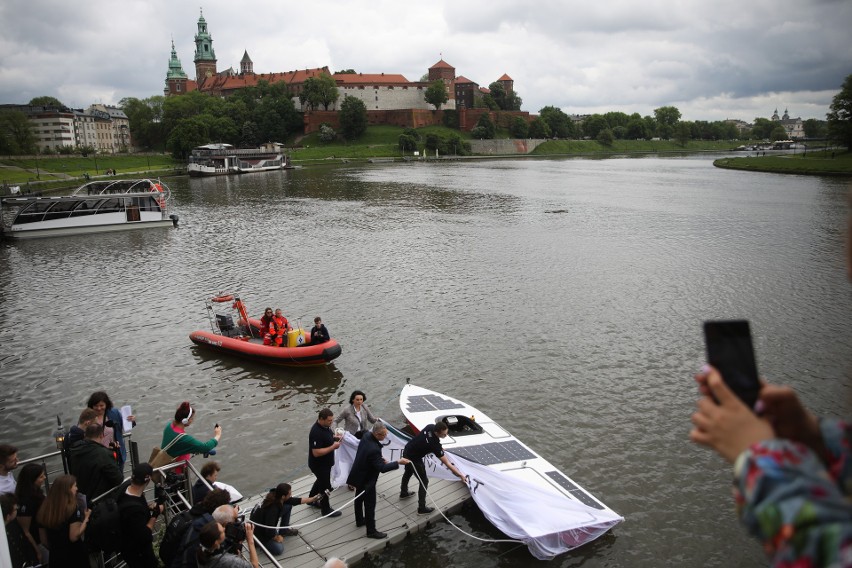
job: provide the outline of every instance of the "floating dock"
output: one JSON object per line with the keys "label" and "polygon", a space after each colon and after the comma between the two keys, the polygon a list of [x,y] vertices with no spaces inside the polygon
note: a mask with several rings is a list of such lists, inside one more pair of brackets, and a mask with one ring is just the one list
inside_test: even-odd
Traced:
{"label": "floating dock", "polygon": [[[379,540],[366,537],[366,528],[355,526],[354,505],[349,503],[357,494],[344,486],[331,493],[331,506],[343,514],[336,518],[326,518],[304,526],[298,526],[322,517],[319,509],[306,505],[293,506],[290,523],[300,531],[298,535],[284,537],[284,553],[272,560],[258,547],[259,565],[268,567],[284,566],[288,568],[319,567],[330,557],[342,558],[351,566],[369,555],[380,554],[387,546],[399,543],[409,535],[422,530],[432,523],[443,520],[441,513],[447,514],[457,511],[471,496],[465,483],[429,478],[427,505],[436,509],[429,515],[418,515],[417,478],[412,476],[408,489],[416,494],[405,499],[399,499],[400,485],[404,467],[380,475],[377,487],[376,522],[377,530],[388,534],[387,538]],[[291,481],[293,497],[306,497],[315,480],[313,474]],[[252,508],[263,500],[263,494],[240,501],[240,512],[248,515]]]}

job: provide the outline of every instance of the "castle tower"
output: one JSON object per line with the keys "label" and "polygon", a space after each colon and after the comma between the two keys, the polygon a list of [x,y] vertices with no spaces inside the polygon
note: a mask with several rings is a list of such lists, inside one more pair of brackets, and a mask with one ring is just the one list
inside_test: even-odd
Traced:
{"label": "castle tower", "polygon": [[788,109],[785,108],[784,115],[783,113],[782,120],[789,120],[790,117],[789,116]]}
{"label": "castle tower", "polygon": [[513,88],[514,82],[512,78],[506,74],[504,74],[496,81],[503,86],[504,92],[508,95],[513,93]]}
{"label": "castle tower", "polygon": [[177,56],[173,39],[172,41],[171,56],[169,62],[164,91],[164,95],[167,96],[185,93],[188,78],[182,67],[181,63]]}
{"label": "castle tower", "polygon": [[217,62],[214,50],[212,44],[212,36],[208,33],[207,25],[202,12],[197,24],[198,32],[195,36],[196,49],[194,59],[196,71],[196,80],[200,87],[206,78],[213,76],[217,73],[216,66]]}
{"label": "castle tower", "polygon": [[780,120],[779,117],[778,113],[777,108],[776,108],[771,118],[772,121],[776,121]]}
{"label": "castle tower", "polygon": [[242,59],[240,63],[240,74],[254,74],[253,67],[253,63],[248,54],[246,50]]}
{"label": "castle tower", "polygon": [[455,78],[455,68],[450,65],[442,59],[428,69],[428,77],[429,83],[439,79],[449,85]]}

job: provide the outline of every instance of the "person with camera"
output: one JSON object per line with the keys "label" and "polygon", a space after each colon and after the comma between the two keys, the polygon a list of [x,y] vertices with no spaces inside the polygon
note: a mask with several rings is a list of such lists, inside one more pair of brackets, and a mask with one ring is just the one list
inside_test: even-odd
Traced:
{"label": "person with camera", "polygon": [[240,554],[226,552],[225,546],[226,538],[226,529],[219,523],[214,521],[205,525],[199,535],[199,543],[195,550],[195,559],[198,567],[237,568],[259,567],[258,558],[254,541],[254,526],[250,523],[244,524],[245,536],[245,542],[249,552],[249,558],[247,562]]}
{"label": "person with camera", "polygon": [[126,489],[117,499],[121,531],[121,542],[119,548],[121,556],[129,568],[155,568],[159,565],[153,549],[153,536],[154,526],[159,516],[164,510],[165,494],[161,487],[157,487],[155,503],[149,504],[145,498],[144,492],[150,481],[154,469],[147,463],[141,463],[133,468],[130,485]]}
{"label": "person with camera", "polygon": [[[293,497],[291,485],[287,483],[281,483],[268,492],[260,506],[253,510],[250,517],[251,521],[263,526],[256,526],[255,531],[259,540],[273,555],[278,556],[284,552],[284,536],[294,536],[298,534],[298,530],[294,528],[289,528],[292,507],[296,505],[313,503],[320,499],[320,494],[307,498]],[[288,527],[279,529],[269,528],[277,526]]]}

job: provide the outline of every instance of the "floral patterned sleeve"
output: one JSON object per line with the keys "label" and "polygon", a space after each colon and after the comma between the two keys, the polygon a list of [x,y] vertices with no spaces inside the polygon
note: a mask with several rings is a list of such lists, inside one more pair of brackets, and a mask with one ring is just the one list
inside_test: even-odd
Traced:
{"label": "floral patterned sleeve", "polygon": [[[734,470],[734,494],[740,518],[751,534],[762,542],[773,566],[852,566],[852,505],[842,484],[848,489],[850,461],[849,456],[849,427],[842,422],[832,423],[824,420],[821,425],[828,452],[829,469],[808,447],[787,440],[773,439],[753,445],[738,457]],[[845,482],[836,474],[846,473]]]}

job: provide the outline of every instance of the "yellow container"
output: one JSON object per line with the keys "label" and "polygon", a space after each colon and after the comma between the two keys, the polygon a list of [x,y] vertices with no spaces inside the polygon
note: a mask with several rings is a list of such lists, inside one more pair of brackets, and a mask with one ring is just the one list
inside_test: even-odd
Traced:
{"label": "yellow container", "polygon": [[287,347],[297,347],[307,344],[307,339],[304,330],[300,329],[294,329],[287,332]]}

